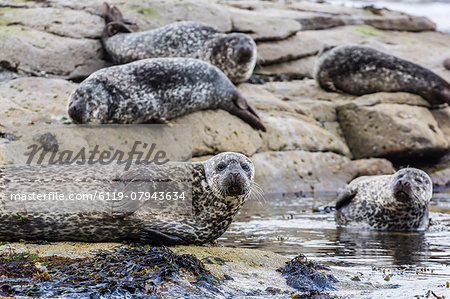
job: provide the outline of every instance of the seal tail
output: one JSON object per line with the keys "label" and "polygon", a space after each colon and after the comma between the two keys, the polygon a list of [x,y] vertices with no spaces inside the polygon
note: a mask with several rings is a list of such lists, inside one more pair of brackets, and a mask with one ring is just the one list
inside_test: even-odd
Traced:
{"label": "seal tail", "polygon": [[105,19],[105,27],[102,34],[102,38],[110,37],[120,32],[129,33],[133,32],[131,28],[127,25],[133,25],[134,23],[129,20],[124,18],[120,10],[115,6],[111,6],[105,1],[102,6],[102,12],[101,16]]}
{"label": "seal tail", "polygon": [[229,111],[232,114],[240,118],[246,122],[251,126],[256,129],[266,132],[266,128],[261,121],[254,108],[239,94],[234,100]]}

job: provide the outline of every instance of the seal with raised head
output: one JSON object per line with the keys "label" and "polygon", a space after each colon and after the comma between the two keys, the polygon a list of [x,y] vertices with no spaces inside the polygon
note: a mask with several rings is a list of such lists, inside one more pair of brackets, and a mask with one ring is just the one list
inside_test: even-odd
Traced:
{"label": "seal with raised head", "polygon": [[446,80],[429,70],[412,62],[393,56],[371,48],[360,46],[327,46],[320,51],[315,65],[314,76],[319,85],[324,89],[328,91],[339,92],[343,92],[355,95],[361,95],[379,92],[392,92],[401,91],[413,93],[421,96],[432,105],[439,105],[445,103],[450,103],[450,85]]}
{"label": "seal with raised head", "polygon": [[103,10],[103,15],[106,24],[102,36],[102,40],[104,48],[114,63],[121,64],[147,58],[170,57],[179,57],[194,58],[206,61],[216,66],[224,72],[232,82],[237,83],[248,80],[251,76],[257,60],[256,44],[252,38],[246,34],[240,33],[232,33],[226,34],[211,26],[202,23],[186,21],[173,23],[156,29],[140,32],[132,32],[129,26],[130,22],[123,18],[118,8],[104,3]]}
{"label": "seal with raised head", "polygon": [[367,176],[358,178],[349,183],[343,191],[339,194],[336,205],[335,219],[338,225],[342,226],[349,225],[356,225],[376,230],[399,231],[413,231],[426,230],[428,223],[428,205],[432,196],[432,181],[426,172],[413,168],[404,168],[391,175]]}
{"label": "seal with raised head", "polygon": [[216,67],[206,62],[190,58],[155,58],[141,60],[127,64],[109,67],[97,71],[84,80],[71,95],[68,102],[68,114],[75,123],[163,123],[170,119],[200,110],[211,109],[223,109],[240,118],[256,129],[266,130],[254,109],[246,100],[228,78]]}
{"label": "seal with raised head", "polygon": [[95,166],[74,165],[6,166],[0,167],[0,222],[4,224],[0,228],[0,239],[4,241],[33,240],[64,241],[119,242],[123,240],[138,241],[155,245],[188,244],[202,244],[216,239],[224,233],[253,190],[254,180],[254,166],[250,159],[240,153],[226,152],[217,155],[206,161],[193,163],[172,162],[162,165],[152,165],[138,166],[128,171],[120,172],[117,165]]}

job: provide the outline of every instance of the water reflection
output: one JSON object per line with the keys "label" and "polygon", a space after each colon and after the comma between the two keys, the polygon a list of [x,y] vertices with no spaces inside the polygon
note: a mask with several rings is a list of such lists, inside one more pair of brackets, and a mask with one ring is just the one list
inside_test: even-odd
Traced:
{"label": "water reflection", "polygon": [[413,265],[420,266],[428,261],[428,247],[425,241],[425,232],[419,232],[404,233],[396,232],[387,232],[365,231],[347,228],[337,228],[335,255],[345,257],[370,257],[372,260],[384,263],[388,259],[392,265]]}

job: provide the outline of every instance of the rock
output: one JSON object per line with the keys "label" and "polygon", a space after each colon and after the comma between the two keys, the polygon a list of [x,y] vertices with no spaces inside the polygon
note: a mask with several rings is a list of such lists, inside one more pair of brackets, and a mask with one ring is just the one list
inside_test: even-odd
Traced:
{"label": "rock", "polygon": [[0,25],[5,26],[16,25],[20,25],[37,30],[55,34],[55,35],[73,38],[100,38],[102,32],[104,27],[104,21],[100,16],[94,15],[82,10],[73,10],[60,8],[40,7],[38,8],[21,9],[17,8],[0,8],[1,19],[0,20]]}
{"label": "rock", "polygon": [[86,77],[91,73],[108,65],[103,59],[103,51],[102,46],[99,40],[85,39],[79,39],[57,36],[56,35],[20,26],[0,26],[0,47],[2,50],[0,61],[4,61],[22,73],[42,76],[53,75],[70,79],[82,78]]}
{"label": "rock", "polygon": [[255,182],[263,189],[266,198],[273,197],[279,198],[283,195],[302,193],[300,194],[312,194],[316,196],[330,195],[335,196],[338,189],[344,186],[356,176],[357,170],[354,164],[346,157],[333,153],[311,152],[296,150],[298,151],[274,152],[264,152],[255,154],[251,158],[255,165],[256,172],[255,177]]}
{"label": "rock", "polygon": [[257,66],[254,71],[255,74],[271,75],[282,74],[286,75],[294,79],[313,78],[313,73],[314,65],[316,60],[316,56],[311,56],[300,59],[298,59],[285,62],[267,65],[262,66],[262,65]]}
{"label": "rock", "polygon": [[367,17],[363,18],[363,22],[368,25],[372,26],[378,29],[387,30],[412,31],[413,32],[428,31],[432,31],[436,30],[436,24],[431,21],[426,17],[412,16],[402,13],[397,16],[395,15],[387,17]]}
{"label": "rock", "polygon": [[284,39],[292,35],[301,29],[300,24],[294,20],[262,16],[258,12],[254,12],[245,10],[230,8],[230,12],[232,20],[233,30],[250,34],[256,41],[273,40],[279,40]]}
{"label": "rock", "polygon": [[66,112],[67,100],[70,94],[78,85],[62,79],[52,79],[33,77],[24,77],[4,82],[0,84],[0,107],[1,119],[0,123],[5,127],[10,129],[20,126],[32,126],[33,124],[48,123],[61,124],[69,120]]}
{"label": "rock", "polygon": [[389,175],[395,173],[395,170],[392,164],[389,160],[380,158],[372,158],[368,159],[361,159],[352,161],[356,167],[358,172],[357,176],[363,176],[384,175]]}
{"label": "rock", "polygon": [[239,152],[244,154],[250,156],[262,147],[263,142],[259,132],[250,127],[247,123],[223,110],[209,110],[205,111],[200,111],[190,114],[171,120],[171,122],[178,124],[190,124],[192,127],[192,156],[198,156],[214,154],[226,151],[230,151]]}
{"label": "rock", "polygon": [[447,167],[447,168],[430,173],[430,176],[432,180],[435,191],[440,189],[444,189],[450,188],[450,167]]}
{"label": "rock", "polygon": [[[284,256],[276,253],[254,249],[202,246],[140,247],[111,243],[52,242],[51,244],[17,243],[0,245],[0,254],[5,255],[14,255],[19,262],[5,268],[5,273],[26,270],[22,261],[34,265],[33,272],[26,268],[29,275],[17,282],[17,278],[4,276],[3,284],[8,285],[14,281],[14,286],[26,290],[33,286],[33,293],[49,294],[59,291],[67,295],[80,294],[86,295],[91,292],[98,292],[98,281],[112,280],[111,275],[105,275],[105,271],[115,269],[118,283],[102,288],[102,292],[107,294],[113,290],[118,294],[131,294],[145,296],[153,294],[164,297],[240,297],[272,297],[276,295],[283,296],[290,294],[297,296],[303,295],[316,287],[313,282],[305,284],[299,291],[289,286],[287,282],[294,282],[296,278],[305,282],[311,278],[332,275],[338,280],[333,282],[335,289],[361,293],[361,290],[372,290],[376,288],[363,282],[355,282],[350,279],[352,275],[348,272],[316,264],[305,257],[301,259],[304,265],[297,262],[289,275],[279,269],[288,267],[294,263]],[[127,274],[128,269],[140,269],[144,267],[129,260],[131,255],[146,265],[157,259],[159,267],[146,267],[145,271],[132,271]],[[44,265],[58,265],[58,271],[48,271],[45,280],[30,280],[31,276],[36,277],[38,273],[48,270]],[[67,288],[66,285],[72,286],[73,280],[64,280],[67,276],[72,277],[81,274],[75,282],[84,284],[82,289]],[[173,268],[168,268],[165,277],[156,272],[174,263]],[[304,267],[314,267],[307,274],[294,271]],[[99,275],[94,279],[89,279],[91,272]],[[61,271],[68,271],[62,277],[57,274]],[[117,267],[122,261],[127,267]],[[9,260],[0,260],[3,265]],[[154,276],[158,276],[158,280],[154,282]],[[149,283],[141,283],[142,279]],[[131,277],[126,283],[122,282]],[[150,274],[150,278],[143,275]]]}
{"label": "rock", "polygon": [[[220,5],[206,1],[199,0],[199,1],[188,0],[170,1],[146,0],[142,1],[134,0],[126,1],[112,0],[107,3],[117,6],[122,12],[124,17],[136,23],[135,30],[142,31],[159,27],[178,21],[193,21],[202,22],[216,27],[222,31],[229,31],[232,29],[230,16],[226,8]],[[93,0],[79,1],[59,0],[57,1],[52,1],[52,6],[70,8],[76,10],[84,10],[94,14],[100,14],[103,1]]]}
{"label": "rock", "polygon": [[284,111],[295,112],[290,105],[283,101],[278,97],[274,95],[262,87],[257,85],[244,83],[238,86],[239,91],[241,92],[244,97],[248,100],[251,105],[259,111]]}
{"label": "rock", "polygon": [[450,144],[450,106],[446,106],[441,108],[431,110],[431,111],[439,126],[439,127],[445,135],[449,144]]}
{"label": "rock", "polygon": [[288,151],[299,150],[317,152],[332,152],[347,156],[351,156],[348,148],[344,140],[335,135],[318,122],[309,117],[293,113],[281,112],[273,112],[262,115],[268,131],[262,135],[264,145],[261,150],[264,151]]}
{"label": "rock", "polygon": [[313,55],[317,54],[319,48],[321,48],[322,44],[320,41],[310,36],[306,39],[298,33],[297,34],[287,39],[279,41],[270,42],[262,42],[257,44],[258,56],[259,60],[261,64],[269,64],[278,63]]}
{"label": "rock", "polygon": [[[376,157],[390,157],[395,159],[434,155],[445,152],[449,146],[444,134],[440,129],[435,119],[427,108],[402,104],[386,104],[382,103],[369,106],[356,102],[341,105],[337,107],[338,119],[348,144],[352,153],[355,158]],[[365,101],[369,98],[378,102],[379,94],[365,95]]]}

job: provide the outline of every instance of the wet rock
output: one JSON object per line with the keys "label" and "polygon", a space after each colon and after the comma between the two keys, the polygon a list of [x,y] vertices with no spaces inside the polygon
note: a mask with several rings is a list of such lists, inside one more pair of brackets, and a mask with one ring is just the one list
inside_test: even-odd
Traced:
{"label": "wet rock", "polygon": [[287,39],[280,41],[270,42],[262,42],[257,44],[258,56],[259,60],[261,64],[271,64],[276,63],[283,62],[308,56],[315,55],[321,47],[322,43],[318,40],[312,37],[304,38],[301,34],[297,33],[297,34]]}
{"label": "wet rock", "polygon": [[395,173],[395,170],[392,164],[389,160],[380,158],[371,158],[369,159],[361,159],[352,161],[356,167],[358,172],[357,171],[357,176],[363,176],[384,175],[389,175]]}
{"label": "wet rock", "polygon": [[301,192],[305,194],[322,195],[326,194],[334,196],[337,190],[353,179],[357,175],[357,170],[354,164],[346,157],[336,154],[328,152],[310,152],[297,150],[299,151],[271,152],[267,152],[257,153],[251,157],[257,170],[255,174],[255,180],[263,189],[268,198],[272,195],[277,196]]}
{"label": "wet rock", "polygon": [[[449,145],[444,134],[440,129],[436,121],[431,113],[427,108],[402,104],[386,104],[382,103],[369,106],[356,102],[344,104],[337,107],[338,115],[338,119],[353,156],[356,158],[375,157],[390,157],[395,159],[437,155],[446,151]],[[379,95],[374,94],[365,96],[364,102],[372,101],[377,102]]]}
{"label": "wet rock", "polygon": [[86,77],[93,72],[107,65],[103,58],[103,51],[102,46],[99,40],[85,39],[77,39],[59,36],[52,34],[21,26],[0,26],[0,46],[2,53],[1,61],[5,61],[12,66],[17,69],[19,73],[36,75],[41,76],[52,75],[72,79],[77,79]]}
{"label": "wet rock", "polygon": [[55,35],[73,38],[100,38],[104,25],[104,21],[100,16],[94,15],[82,10],[74,10],[59,8],[41,7],[24,9],[14,8],[1,8],[0,12],[2,15],[0,19],[0,25],[8,26],[13,25],[20,25],[37,30],[55,34]]}
{"label": "wet rock", "polygon": [[301,27],[299,23],[294,20],[263,16],[257,12],[230,8],[229,10],[231,15],[233,26],[233,30],[250,34],[256,41],[273,40],[279,40],[284,39],[296,33]]}
{"label": "wet rock", "polygon": [[242,153],[250,156],[262,147],[263,143],[259,132],[250,127],[247,123],[223,110],[209,110],[207,111],[200,111],[177,118],[170,122],[178,124],[190,124],[192,127],[193,156],[199,156],[211,154],[215,154],[226,151],[233,151]]}

